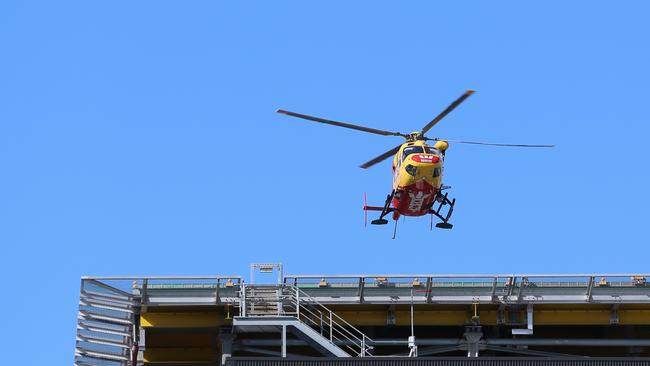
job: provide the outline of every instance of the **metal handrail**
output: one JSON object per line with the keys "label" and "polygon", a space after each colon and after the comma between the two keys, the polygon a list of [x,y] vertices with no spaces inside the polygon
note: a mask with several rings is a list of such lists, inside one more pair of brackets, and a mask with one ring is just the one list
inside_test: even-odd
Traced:
{"label": "metal handrail", "polygon": [[650,273],[588,273],[566,274],[531,274],[350,274],[334,275],[320,274],[298,275],[289,274],[284,276],[285,284],[295,279],[334,279],[385,278],[389,279],[394,278],[406,279],[413,278],[438,278],[443,279],[456,278],[460,279],[475,278],[483,278],[487,279],[516,277],[543,278],[572,278],[605,277],[626,277],[643,276],[650,277]]}
{"label": "metal handrail", "polygon": [[[295,286],[285,285],[284,287],[290,289],[294,294],[294,302],[299,319],[305,320],[304,311],[308,312],[312,315],[317,316],[308,306],[314,307],[319,313],[318,315],[325,314],[325,324],[328,328],[331,341],[336,340],[341,340],[335,334],[355,344],[358,350],[346,344],[346,346],[361,357],[370,356],[368,345],[372,340],[362,332],[344,319],[325,306],[321,304],[309,295]],[[303,317],[299,316],[301,311],[303,311]]]}
{"label": "metal handrail", "polygon": [[[392,275],[289,275],[284,277],[284,283],[303,288],[307,290],[316,287],[356,289],[356,297],[359,303],[364,302],[364,290],[371,290],[377,288],[422,288],[426,294],[418,297],[418,302],[424,301],[430,303],[434,292],[439,288],[462,288],[477,287],[490,289],[492,301],[496,301],[498,296],[503,296],[501,302],[520,301],[530,292],[529,288],[562,288],[583,289],[584,293],[578,295],[584,296],[585,301],[592,302],[594,288],[602,287],[613,288],[633,287],[638,288],[650,288],[650,284],[646,280],[650,275],[636,273],[620,274],[537,274],[523,275],[519,274],[491,275],[424,275],[420,274],[406,275],[400,274]],[[621,281],[623,277],[628,277],[628,281]],[[320,279],[319,283],[312,283],[316,279]],[[411,302],[415,301],[412,295]]]}
{"label": "metal handrail", "polygon": [[[338,346],[341,344],[353,354],[360,357],[371,356],[370,351],[373,340],[358,329],[309,295],[295,286],[285,284],[275,287],[277,292],[274,297],[264,296],[256,296],[254,287],[242,285],[240,316],[263,316],[274,315],[293,316],[316,330],[333,344]],[[255,303],[277,303],[276,313],[271,306],[271,311],[255,311]]]}

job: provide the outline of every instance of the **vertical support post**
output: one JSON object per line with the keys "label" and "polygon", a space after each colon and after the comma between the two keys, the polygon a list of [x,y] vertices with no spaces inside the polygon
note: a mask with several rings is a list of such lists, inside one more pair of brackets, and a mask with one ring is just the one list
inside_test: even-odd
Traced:
{"label": "vertical support post", "polygon": [[618,304],[613,304],[610,311],[610,324],[613,325],[618,325],[619,323],[619,312],[618,314],[619,306],[621,306],[617,303]]}
{"label": "vertical support post", "polygon": [[219,293],[220,289],[220,278],[218,278],[216,282],[215,299],[215,303],[218,304],[220,303]]}
{"label": "vertical support post", "polygon": [[241,290],[240,305],[240,314],[242,317],[246,317],[246,285],[243,283],[242,282],[240,292]]}
{"label": "vertical support post", "polygon": [[148,302],[148,296],[147,292],[148,288],[148,279],[144,278],[142,282],[141,301],[142,305],[146,305]]}
{"label": "vertical support post", "polygon": [[467,357],[471,358],[475,358],[478,357],[478,348],[476,343],[470,343],[472,344],[468,344],[468,350]]}
{"label": "vertical support post", "polygon": [[512,277],[508,277],[508,281],[507,282],[508,286],[507,299],[509,302],[511,296],[513,292],[513,290],[517,283],[517,277],[515,276],[510,276]]}
{"label": "vertical support post", "polygon": [[467,347],[467,357],[471,358],[475,358],[479,356],[480,341],[483,335],[482,331],[480,326],[467,326],[465,332],[464,337],[466,341]]}
{"label": "vertical support post", "polygon": [[219,336],[221,343],[221,365],[224,366],[228,358],[232,356],[232,349],[233,337],[231,329],[223,329],[223,327],[220,331]]}
{"label": "vertical support post", "polygon": [[413,289],[411,289],[411,295],[410,314],[411,336],[414,336],[414,302]]}
{"label": "vertical support post", "polygon": [[587,291],[586,294],[586,298],[587,302],[591,302],[592,300],[592,292],[595,280],[595,278],[594,276],[590,276],[589,278]]}
{"label": "vertical support post", "polygon": [[[138,325],[136,320],[137,314],[132,314],[131,319],[133,327],[131,334],[130,347],[130,353],[126,353],[130,356],[130,366],[136,366],[138,362],[139,346],[139,334]],[[128,339],[123,339],[127,345]],[[127,352],[125,349],[125,353]]]}
{"label": "vertical support post", "polygon": [[515,335],[532,335],[533,333],[534,320],[533,316],[534,312],[533,308],[533,304],[528,304],[527,307],[527,328],[525,329],[512,329],[512,334]]}
{"label": "vertical support post", "polygon": [[500,304],[497,311],[497,325],[503,325],[507,323],[506,320],[505,311],[506,305],[504,304]]}
{"label": "vertical support post", "polygon": [[358,291],[359,303],[363,303],[363,295],[365,283],[365,278],[364,277],[360,277],[359,280],[359,286]]}
{"label": "vertical support post", "polygon": [[[410,350],[409,353],[409,357],[417,357],[417,347],[415,343],[414,326],[414,291],[411,287],[411,297],[410,312],[411,334],[408,338],[408,345]],[[426,284],[431,285],[431,279],[429,278]]]}
{"label": "vertical support post", "polygon": [[300,291],[296,286],[295,290],[296,304],[296,316],[299,320],[300,318]]}
{"label": "vertical support post", "polygon": [[491,293],[491,301],[496,301],[496,290],[498,282],[498,276],[495,276],[493,280],[493,283]]}
{"label": "vertical support post", "polygon": [[281,356],[282,358],[286,358],[286,325],[282,325],[282,336],[281,334],[282,339],[281,352]]}
{"label": "vertical support post", "polygon": [[138,344],[136,364],[142,364],[144,359],[144,354],[146,347],[146,333],[144,328],[140,327],[138,331],[139,335],[138,340]]}
{"label": "vertical support post", "polygon": [[330,311],[329,316],[329,318],[330,342],[333,343],[333,323],[332,314]]}
{"label": "vertical support post", "polygon": [[528,284],[528,278],[526,277],[522,277],[521,282],[519,286],[519,290],[517,296],[517,301],[519,302],[522,300],[523,290]]}

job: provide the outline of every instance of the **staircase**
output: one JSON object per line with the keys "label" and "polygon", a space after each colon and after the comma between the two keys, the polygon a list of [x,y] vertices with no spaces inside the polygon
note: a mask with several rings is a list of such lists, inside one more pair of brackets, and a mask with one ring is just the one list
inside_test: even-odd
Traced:
{"label": "staircase", "polygon": [[371,356],[369,343],[373,341],[360,331],[298,288],[290,285],[250,285],[242,287],[240,310],[240,316],[233,318],[233,326],[240,332],[276,332],[288,329],[295,335],[305,341],[325,355],[339,357],[364,357]]}

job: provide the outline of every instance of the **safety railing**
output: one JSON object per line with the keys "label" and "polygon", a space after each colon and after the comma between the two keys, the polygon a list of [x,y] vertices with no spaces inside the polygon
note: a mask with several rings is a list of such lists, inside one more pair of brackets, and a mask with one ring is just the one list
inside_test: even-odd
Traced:
{"label": "safety railing", "polygon": [[372,356],[370,352],[372,340],[362,332],[325,306],[321,304],[297,287],[283,287],[291,294],[288,299],[290,309],[295,309],[297,316],[300,320],[318,330],[324,336],[329,337],[330,342],[336,344],[342,344],[350,354],[361,357]]}
{"label": "safety railing", "polygon": [[254,286],[248,285],[242,287],[240,302],[241,316],[293,316],[316,331],[331,343],[338,346],[351,355],[361,357],[371,356],[373,340],[331,310],[297,287],[289,285],[267,286]]}
{"label": "safety railing", "polygon": [[538,302],[587,301],[595,300],[602,302],[626,300],[628,295],[630,301],[650,302],[639,300],[639,295],[650,295],[650,274],[629,273],[629,274],[515,274],[491,275],[430,275],[424,274],[402,275],[386,275],[382,274],[364,275],[288,275],[284,277],[284,284],[298,287],[324,303],[332,302],[341,303],[372,301],[379,302],[402,302],[427,303],[462,302],[470,299],[505,303],[525,301],[529,295]]}

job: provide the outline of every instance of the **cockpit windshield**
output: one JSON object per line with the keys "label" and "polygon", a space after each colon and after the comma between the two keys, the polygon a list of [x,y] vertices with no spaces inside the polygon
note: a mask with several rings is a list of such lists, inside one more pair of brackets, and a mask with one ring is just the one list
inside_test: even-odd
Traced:
{"label": "cockpit windshield", "polygon": [[422,146],[410,146],[405,148],[404,147],[402,159],[406,158],[409,155],[417,153],[424,153],[424,150]]}
{"label": "cockpit windshield", "polygon": [[427,153],[432,154],[434,154],[439,155],[440,153],[441,152],[433,147],[428,146],[425,148]]}
{"label": "cockpit windshield", "polygon": [[411,146],[404,148],[403,152],[402,159],[404,159],[409,155],[419,153],[424,153],[431,154],[440,155],[440,151],[430,146]]}

